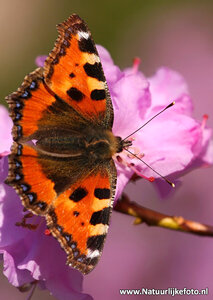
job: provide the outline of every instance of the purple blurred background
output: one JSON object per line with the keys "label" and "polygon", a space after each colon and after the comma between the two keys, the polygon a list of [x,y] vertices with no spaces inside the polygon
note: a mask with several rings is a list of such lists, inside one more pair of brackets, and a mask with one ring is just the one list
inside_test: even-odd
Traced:
{"label": "purple blurred background", "polygon": [[[47,53],[51,49],[56,36],[55,25],[75,11],[87,21],[97,43],[101,44],[109,49],[116,63],[122,67],[130,66],[134,55],[142,58],[141,70],[148,76],[152,75],[159,66],[167,66],[180,72],[186,78],[195,107],[194,116],[201,120],[204,113],[209,113],[208,125],[213,128],[213,25],[212,15],[213,3],[209,1],[135,1],[133,6],[131,1],[106,1],[91,1],[90,5],[82,0],[78,1],[52,0],[30,2],[26,0],[0,1],[0,26],[1,30],[0,57],[1,72],[0,77],[2,104],[4,96],[15,90],[26,74],[35,68],[34,60],[37,55]],[[199,289],[209,287],[209,295],[196,298],[201,299],[212,299],[213,295],[213,238],[204,238],[157,228],[150,228],[145,225],[132,226],[133,218],[114,212],[112,216],[111,224],[109,233],[101,260],[96,269],[84,279],[84,291],[91,294],[97,300],[124,299],[129,297],[119,295],[119,288],[138,289],[143,287],[152,288],[166,288],[170,287]],[[209,224],[213,224],[213,203],[212,199],[213,189],[212,182],[213,168],[194,171],[183,178],[183,184],[171,198],[164,200],[160,200],[151,183],[143,181],[127,186],[126,191],[130,198],[145,206],[161,212],[179,216]],[[0,286],[1,294],[0,299],[25,299],[26,295],[20,293],[13,287],[9,285],[5,277],[1,275]],[[47,291],[37,291],[32,299],[53,299]],[[143,296],[128,296],[132,299],[139,299]],[[194,296],[182,296],[181,299],[190,299]],[[156,296],[149,296],[148,300],[156,299]],[[162,299],[170,299],[164,295]]]}

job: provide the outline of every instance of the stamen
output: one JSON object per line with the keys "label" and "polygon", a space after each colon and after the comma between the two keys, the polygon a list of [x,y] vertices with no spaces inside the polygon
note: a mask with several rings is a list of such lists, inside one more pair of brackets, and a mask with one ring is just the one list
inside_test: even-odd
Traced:
{"label": "stamen", "polygon": [[139,171],[138,172],[137,168],[135,168],[134,164],[130,163],[132,164],[128,164],[128,165],[136,174],[142,178],[143,178],[151,182],[154,182],[155,178],[153,177],[148,177],[144,175]]}
{"label": "stamen", "polygon": [[122,163],[123,160],[120,155],[117,155],[116,158],[119,163]]}
{"label": "stamen", "polygon": [[[136,130],[134,131],[123,139],[122,140],[123,149],[127,151],[128,152],[127,157],[131,159],[136,158],[138,159],[154,172],[168,183],[171,187],[175,188],[175,184],[167,179],[166,177],[162,175],[154,169],[142,159],[144,155],[145,154],[140,154],[140,150],[135,147],[132,147],[133,152],[128,150],[128,146],[132,146],[133,135],[144,127],[150,122],[165,111],[166,110],[171,107],[175,104],[175,101],[173,101],[163,109],[156,114],[152,117]],[[132,169],[135,173],[137,175],[140,177],[144,178],[151,182],[152,182],[156,179],[153,177],[147,177],[144,175],[138,170],[137,169],[133,163],[129,163],[125,161],[119,156],[117,156],[117,161],[125,166],[127,166]],[[140,63],[140,59],[136,57],[134,60],[133,65],[133,72],[137,72]],[[204,115],[203,120],[202,126],[205,127],[206,121],[208,119],[208,115]],[[136,151],[138,151],[138,155],[137,153]]]}
{"label": "stamen", "polygon": [[202,125],[201,123],[201,127],[203,130],[206,126],[207,121],[209,117],[208,114],[204,114],[203,116]]}
{"label": "stamen", "polygon": [[144,153],[140,153],[140,149],[137,147],[131,147],[131,152],[133,150],[134,155],[130,153],[126,155],[131,159],[135,158],[135,156],[140,157],[138,158],[143,158],[144,157]]}
{"label": "stamen", "polygon": [[171,186],[174,188],[175,186],[175,184],[167,179],[166,177],[161,175],[160,173],[155,170],[148,164],[143,160],[142,159],[138,157],[133,153],[127,149],[125,148],[126,151],[130,153],[137,158],[142,162],[153,171],[163,179]]}
{"label": "stamen", "polygon": [[132,142],[136,140],[135,139],[134,137],[130,137],[128,140]]}
{"label": "stamen", "polygon": [[139,66],[141,62],[141,59],[139,57],[135,57],[133,60],[133,63],[132,70],[134,74],[138,72]]}

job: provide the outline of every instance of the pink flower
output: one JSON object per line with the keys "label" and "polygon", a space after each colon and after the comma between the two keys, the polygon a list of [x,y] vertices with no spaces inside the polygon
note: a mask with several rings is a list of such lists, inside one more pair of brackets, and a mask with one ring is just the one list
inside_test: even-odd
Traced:
{"label": "pink flower", "polygon": [[[98,49],[108,83],[115,114],[113,129],[114,134],[124,138],[136,130],[157,113],[173,101],[176,101],[175,105],[160,115],[141,130],[133,135],[134,139],[133,145],[143,156],[143,160],[162,175],[171,178],[174,182],[178,178],[183,176],[187,172],[195,168],[213,164],[213,146],[211,140],[212,130],[206,127],[206,118],[201,122],[193,119],[192,114],[193,107],[191,99],[189,95],[187,85],[182,76],[173,70],[163,67],[159,69],[153,77],[147,78],[134,66],[121,72],[114,64],[108,52],[103,47],[99,46]],[[124,162],[123,164],[116,162],[118,177],[116,199],[120,197],[125,186],[136,171],[143,176],[159,178],[158,175],[136,158],[129,159],[125,150],[121,155]],[[155,184],[161,195],[166,195],[172,188],[160,179]],[[110,75],[112,71],[114,75]]]}
{"label": "pink flower", "polygon": [[[98,45],[98,50],[100,55],[111,95],[115,114],[113,129],[114,134],[125,138],[171,102],[176,101],[175,106],[166,111],[141,130],[133,135],[134,139],[133,146],[129,149],[135,153],[143,154],[143,159],[164,176],[168,176],[175,180],[194,168],[213,164],[213,148],[211,140],[211,130],[206,127],[206,118],[201,122],[192,119],[192,105],[185,81],[178,73],[166,68],[159,69],[155,75],[148,79],[139,71],[137,63],[131,68],[121,71],[113,62],[107,50]],[[91,299],[90,295],[82,294],[82,275],[77,271],[65,266],[66,255],[60,248],[59,243],[51,236],[45,236],[45,221],[40,217],[34,217],[29,221],[41,224],[36,231],[31,231],[14,225],[23,218],[23,207],[19,198],[13,189],[3,183],[7,175],[8,167],[6,155],[12,142],[11,133],[12,123],[5,109],[1,106],[0,111],[0,206],[0,251],[3,255],[4,261],[4,272],[10,283],[16,286],[21,286],[26,283],[37,281],[38,285],[43,288],[47,288],[57,299]],[[124,188],[135,172],[139,175],[148,177],[152,176],[159,177],[138,159],[129,157],[128,153],[124,152],[115,158],[118,176],[116,200],[121,195]],[[43,65],[45,57],[43,56],[36,59],[37,65]],[[161,190],[161,179],[156,179],[156,185]],[[165,182],[162,186],[167,187]]]}
{"label": "pink flower", "polygon": [[10,148],[12,144],[12,137],[11,133],[12,127],[12,121],[8,116],[8,111],[2,105],[0,108],[0,157],[2,157],[8,155],[10,152]]}

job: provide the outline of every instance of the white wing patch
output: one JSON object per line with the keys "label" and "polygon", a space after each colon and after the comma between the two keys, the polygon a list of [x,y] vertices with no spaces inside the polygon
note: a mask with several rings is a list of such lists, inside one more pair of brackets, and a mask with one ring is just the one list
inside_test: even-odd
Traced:
{"label": "white wing patch", "polygon": [[87,40],[88,38],[89,40],[90,34],[88,32],[80,31],[78,31],[78,36],[80,40],[83,38]]}
{"label": "white wing patch", "polygon": [[87,258],[91,258],[92,259],[96,257],[100,256],[100,251],[96,249],[97,250],[93,251],[89,249],[88,250]]}

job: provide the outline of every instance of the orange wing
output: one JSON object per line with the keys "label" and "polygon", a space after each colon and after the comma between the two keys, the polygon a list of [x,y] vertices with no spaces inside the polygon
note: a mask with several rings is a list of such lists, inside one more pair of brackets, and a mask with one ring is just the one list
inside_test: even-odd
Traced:
{"label": "orange wing", "polygon": [[59,35],[54,48],[45,62],[44,71],[45,82],[52,91],[69,104],[76,110],[80,112],[83,116],[101,124],[108,128],[112,128],[113,117],[113,113],[111,101],[106,81],[98,54],[90,32],[87,26],[81,18],[75,14],[73,14],[64,22],[57,26]]}
{"label": "orange wing", "polygon": [[43,78],[43,72],[42,68],[38,68],[33,72],[25,77],[24,81],[17,91],[8,96],[6,99],[9,105],[10,110],[10,114],[13,120],[14,125],[13,130],[13,136],[14,140],[18,141],[22,139],[26,139],[30,140],[33,135],[39,128],[39,120],[42,118],[43,114],[52,103],[56,101],[55,97],[48,92],[42,80]]}
{"label": "orange wing", "polygon": [[59,196],[54,202],[51,209],[46,217],[48,226],[52,233],[59,241],[61,245],[67,253],[67,262],[69,265],[78,269],[84,274],[89,273],[96,265],[101,255],[106,235],[108,231],[109,219],[111,212],[116,180],[115,168],[112,164],[110,169],[104,169],[100,172],[95,172],[90,175],[81,181],[72,186]]}
{"label": "orange wing", "polygon": [[15,141],[29,140],[38,137],[38,132],[46,130],[46,133],[49,128],[56,128],[66,129],[63,127],[74,126],[79,122],[86,126],[90,124],[100,125],[104,128],[111,129],[113,120],[113,111],[110,96],[98,54],[90,33],[85,23],[76,15],[72,15],[69,19],[58,26],[59,37],[54,48],[47,59],[44,68],[39,68],[25,77],[24,81],[18,90],[7,97],[6,99],[8,103],[14,124],[13,131],[13,136]]}
{"label": "orange wing", "polygon": [[42,166],[39,162],[38,152],[30,146],[14,143],[12,147],[12,153],[9,157],[9,173],[7,178],[6,183],[14,187],[19,194],[22,200],[24,206],[35,214],[44,215],[53,201],[57,197],[57,193],[54,189],[54,182],[47,178],[46,174],[42,171]]}
{"label": "orange wing", "polygon": [[[97,165],[95,169],[91,170],[90,166],[85,166],[77,163],[77,169],[82,168],[84,176],[71,183],[69,187],[65,189],[66,183],[66,178],[65,176],[70,168],[75,178],[75,170],[72,170],[73,164],[68,161],[64,165],[63,160],[57,162],[57,171],[55,171],[55,163],[52,169],[46,169],[45,164],[51,166],[51,157],[46,157],[36,151],[33,147],[14,143],[12,153],[9,158],[10,169],[7,182],[15,188],[19,194],[25,207],[33,213],[46,216],[48,226],[54,237],[59,241],[61,245],[67,253],[67,263],[72,266],[78,269],[85,274],[89,273],[96,265],[101,255],[106,235],[108,230],[109,218],[111,213],[116,183],[116,171],[113,160],[102,165]],[[63,192],[57,191],[56,184],[62,185]],[[70,174],[66,177],[70,179]]]}

